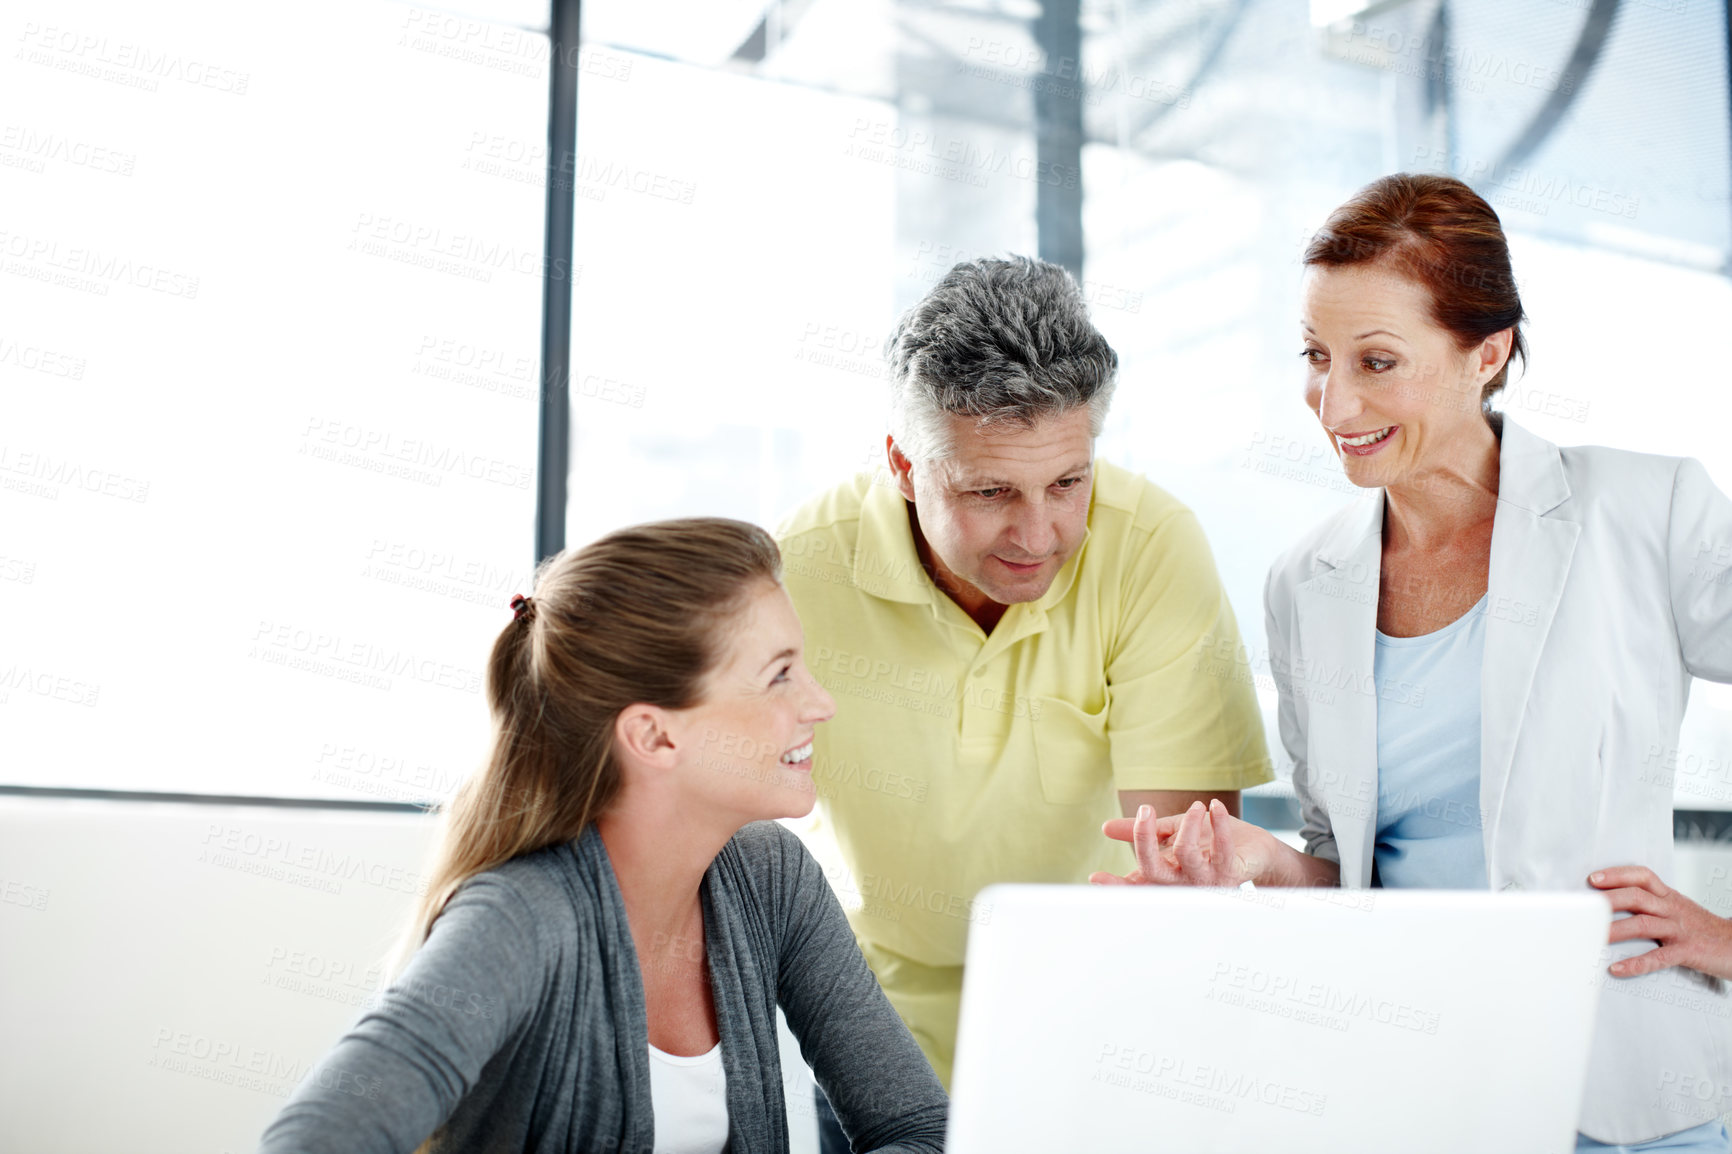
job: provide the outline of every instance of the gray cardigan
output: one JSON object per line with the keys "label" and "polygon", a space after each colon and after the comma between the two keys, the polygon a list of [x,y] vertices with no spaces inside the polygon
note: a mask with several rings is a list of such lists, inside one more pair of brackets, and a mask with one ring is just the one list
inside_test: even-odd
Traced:
{"label": "gray cardigan", "polygon": [[[408,1152],[432,1134],[434,1151],[651,1153],[654,1143],[645,1003],[641,975],[621,895],[602,841],[592,825],[579,838],[517,858],[464,883],[400,978],[306,1078],[262,1138],[262,1154]],[[788,1140],[775,1011],[778,1004],[857,1151],[940,1152],[947,1112],[945,1094],[923,1055],[877,985],[821,870],[792,832],[763,821],[742,828],[711,863],[701,887],[706,946],[726,1076],[730,1154],[785,1153]]]}

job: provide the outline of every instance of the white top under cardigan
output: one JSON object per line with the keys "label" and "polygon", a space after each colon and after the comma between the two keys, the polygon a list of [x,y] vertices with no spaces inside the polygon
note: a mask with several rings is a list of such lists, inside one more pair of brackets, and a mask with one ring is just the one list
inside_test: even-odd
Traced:
{"label": "white top under cardigan", "polygon": [[728,1118],[726,1098],[726,1078],[719,1041],[707,1053],[693,1056],[673,1055],[649,1044],[651,1092],[655,1138],[653,1154],[723,1154],[728,1140]]}

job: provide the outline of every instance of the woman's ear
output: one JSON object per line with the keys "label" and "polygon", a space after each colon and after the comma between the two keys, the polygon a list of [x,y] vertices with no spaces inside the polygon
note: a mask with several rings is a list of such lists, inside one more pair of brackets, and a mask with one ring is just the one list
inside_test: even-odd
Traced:
{"label": "woman's ear", "polygon": [[671,736],[670,720],[665,710],[646,704],[637,704],[628,707],[619,714],[614,724],[616,746],[630,761],[649,765],[656,768],[672,767],[674,760],[675,746]]}
{"label": "woman's ear", "polygon": [[1509,361],[1513,345],[1514,328],[1502,330],[1487,337],[1478,348],[1477,362],[1475,366],[1477,386],[1484,387]]}

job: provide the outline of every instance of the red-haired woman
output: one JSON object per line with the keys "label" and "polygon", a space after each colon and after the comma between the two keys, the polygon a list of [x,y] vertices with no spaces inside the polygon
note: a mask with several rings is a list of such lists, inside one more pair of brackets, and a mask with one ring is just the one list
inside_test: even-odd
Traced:
{"label": "red-haired woman", "polygon": [[815,800],[808,770],[814,727],[834,714],[834,702],[803,666],[801,626],[779,581],[780,555],[767,533],[743,522],[694,518],[629,528],[548,562],[491,651],[486,686],[496,728],[491,758],[450,804],[429,887],[410,933],[411,960],[381,999],[309,1075],[262,1139],[264,1152],[340,1152],[433,1150],[716,1154],[789,1148],[775,1015],[779,1005],[857,1150],[936,1152],[942,1147],[946,1098],[927,1061],[876,985],[824,875],[794,836],[769,819],[807,814]]}
{"label": "red-haired woman", "polygon": [[1724,987],[1685,967],[1706,951],[1653,945],[1684,924],[1658,917],[1659,895],[1629,882],[1672,871],[1672,794],[1668,775],[1654,772],[1653,750],[1675,748],[1691,677],[1732,682],[1732,586],[1699,561],[1732,546],[1732,507],[1696,461],[1594,447],[1558,448],[1491,410],[1512,356],[1524,357],[1523,310],[1497,214],[1465,184],[1445,176],[1401,174],[1375,181],[1334,212],[1306,249],[1301,334],[1306,400],[1363,499],[1321,524],[1273,564],[1266,587],[1267,628],[1283,744],[1293,762],[1307,851],[1302,853],[1218,808],[1108,823],[1108,834],[1134,843],[1140,868],[1126,880],[1158,883],[1383,886],[1508,890],[1582,890],[1596,873],[1618,909],[1638,912],[1612,923],[1613,966],[1601,996],[1578,1148],[1726,1152],[1727,998]]}

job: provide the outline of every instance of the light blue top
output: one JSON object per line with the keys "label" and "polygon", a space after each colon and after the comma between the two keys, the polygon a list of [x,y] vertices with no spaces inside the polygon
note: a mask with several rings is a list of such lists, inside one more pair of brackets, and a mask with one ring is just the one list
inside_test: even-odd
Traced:
{"label": "light blue top", "polygon": [[1481,682],[1487,600],[1483,596],[1467,614],[1441,629],[1418,637],[1376,636],[1378,806],[1375,860],[1379,882],[1386,887],[1486,890],[1489,886],[1483,848],[1480,797]]}

